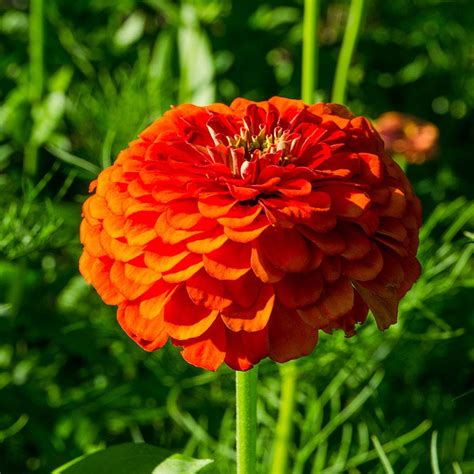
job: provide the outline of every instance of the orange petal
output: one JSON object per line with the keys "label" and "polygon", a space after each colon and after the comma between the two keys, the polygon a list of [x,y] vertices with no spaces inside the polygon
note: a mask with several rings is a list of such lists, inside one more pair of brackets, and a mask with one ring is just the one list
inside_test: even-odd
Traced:
{"label": "orange petal", "polygon": [[125,300],[124,296],[119,292],[111,281],[110,274],[112,262],[105,263],[100,259],[96,259],[92,266],[90,275],[92,284],[104,302],[105,303],[111,305],[117,305]]}
{"label": "orange petal", "polygon": [[299,316],[295,310],[289,310],[282,308],[278,308],[273,312],[269,326],[269,342],[270,346],[269,357],[273,360],[281,363],[307,355],[313,351],[318,339],[318,334],[317,330],[306,324]]}
{"label": "orange petal", "polygon": [[303,321],[310,326],[316,329],[321,329],[327,327],[331,322],[331,318],[328,316],[323,314],[320,309],[318,305],[317,305],[299,309],[296,311]]}
{"label": "orange petal", "polygon": [[202,306],[198,306],[193,303],[189,297],[185,286],[181,286],[176,291],[165,306],[163,311],[165,326],[168,333],[172,338],[181,340],[181,341],[198,337],[205,333],[212,324],[218,315],[218,311],[210,310]]}
{"label": "orange petal", "polygon": [[144,284],[138,282],[130,279],[126,276],[125,269],[125,264],[119,261],[115,261],[112,265],[110,272],[110,279],[113,284],[117,288],[120,293],[124,295],[127,300],[134,300],[138,298],[144,294],[147,290],[151,288],[152,283]]}
{"label": "orange petal", "polygon": [[260,293],[262,282],[251,272],[249,272],[238,279],[234,280],[227,280],[223,282],[226,288],[226,290],[233,302],[242,308],[246,309],[254,305]]}
{"label": "orange petal", "polygon": [[79,270],[86,282],[90,284],[91,282],[91,268],[95,261],[95,258],[90,255],[86,250],[83,250],[83,252],[80,257],[79,262]]}
{"label": "orange petal", "polygon": [[407,237],[407,230],[399,220],[394,218],[387,217],[381,218],[379,226],[377,230],[377,234],[381,234],[387,236],[396,240],[396,241],[403,242]]}
{"label": "orange petal", "polygon": [[145,319],[141,317],[138,308],[137,304],[127,304],[126,306],[122,305],[118,308],[117,317],[118,321],[123,330],[139,345],[144,349],[148,351],[153,351],[163,346],[166,342],[168,338],[164,325],[162,317],[156,317],[152,319]]}
{"label": "orange petal", "polygon": [[398,311],[399,297],[395,289],[391,291],[392,295],[383,295],[378,294],[362,283],[354,282],[356,290],[373,313],[377,326],[381,330],[385,330],[391,325],[396,323]]}
{"label": "orange petal", "polygon": [[354,304],[350,311],[337,319],[329,321],[327,325],[323,329],[325,332],[330,333],[336,329],[342,329],[345,333],[346,337],[350,337],[356,334],[355,328],[356,324],[360,324],[366,321],[368,311],[368,307],[359,294],[355,291],[354,296]]}
{"label": "orange petal", "polygon": [[203,216],[213,219],[225,216],[230,210],[233,207],[237,204],[237,201],[229,196],[224,194],[213,194],[206,197],[200,197],[198,202],[198,206],[199,210]]}
{"label": "orange petal", "polygon": [[125,224],[124,234],[128,244],[132,245],[136,245],[140,246],[145,245],[157,238],[157,234],[154,228],[152,226],[151,228],[144,224],[131,221],[128,219]]}
{"label": "orange petal", "polygon": [[346,260],[358,260],[362,258],[370,251],[371,247],[370,242],[367,237],[358,226],[351,224],[346,224],[341,227],[341,233],[343,236],[346,244],[345,249],[341,254]]}
{"label": "orange petal", "polygon": [[380,215],[383,216],[400,218],[404,215],[407,203],[404,191],[403,190],[395,187],[390,187],[390,199],[387,206],[380,210]]}
{"label": "orange petal", "polygon": [[187,248],[191,251],[195,253],[204,254],[210,253],[220,248],[228,239],[226,235],[222,233],[222,229],[218,229],[211,233],[205,233],[201,236],[186,243]]}
{"label": "orange petal", "polygon": [[339,231],[337,230],[333,230],[323,233],[318,233],[306,226],[304,225],[299,227],[300,232],[308,239],[316,245],[324,254],[329,255],[336,255],[341,254],[345,250],[346,244]]}
{"label": "orange petal", "polygon": [[245,206],[238,204],[240,205],[233,206],[226,215],[217,219],[218,222],[223,226],[234,229],[237,229],[251,225],[258,216],[263,213],[263,209],[259,205],[255,206]]}
{"label": "orange petal", "polygon": [[193,229],[194,230],[209,230],[216,226],[214,220],[209,219],[202,216],[198,209],[197,201],[182,201],[171,203],[166,212],[166,217],[169,225],[176,229],[183,230]]}
{"label": "orange petal", "polygon": [[225,362],[231,369],[244,371],[248,370],[269,354],[269,349],[268,330],[268,326],[262,330],[255,332],[246,332],[244,331],[236,332],[226,329],[227,337],[227,352]]}
{"label": "orange petal", "polygon": [[170,270],[175,267],[188,256],[191,254],[184,246],[174,246],[162,243],[161,245],[158,239],[153,245],[148,248],[153,250],[146,250],[144,253],[145,264],[151,268],[158,272],[165,272]]}
{"label": "orange petal", "polygon": [[232,240],[236,242],[245,243],[251,242],[259,237],[270,225],[268,219],[264,214],[260,214],[252,223],[244,227],[234,229],[229,227],[224,227],[224,233]]}
{"label": "orange petal", "polygon": [[221,281],[211,277],[202,269],[186,282],[186,286],[188,294],[193,303],[200,306],[203,306],[209,309],[222,311],[223,310],[232,304],[232,301],[226,293],[224,285]]}
{"label": "orange petal", "polygon": [[274,291],[271,285],[264,285],[261,290],[259,295],[253,307],[246,309],[240,308],[236,305],[226,308],[221,316],[223,321],[228,328],[233,331],[242,331],[252,332],[259,331],[266,327],[273,308],[275,297]]}
{"label": "orange petal", "polygon": [[205,269],[209,275],[219,280],[235,280],[239,278],[250,270],[250,257],[251,249],[249,245],[237,243],[232,241],[228,241],[218,249],[202,257]]}
{"label": "orange petal", "polygon": [[343,273],[352,280],[363,281],[368,281],[374,279],[381,272],[383,265],[383,260],[382,255],[377,245],[371,242],[371,251],[360,260],[346,261],[343,264]]}
{"label": "orange petal", "polygon": [[161,278],[161,274],[147,267],[136,266],[125,262],[124,269],[125,277],[135,282],[145,285],[153,283],[157,281]]}
{"label": "orange petal", "polygon": [[317,305],[318,308],[324,316],[334,319],[348,312],[352,308],[354,300],[354,290],[349,279],[342,277],[333,284],[326,284],[324,292]]}
{"label": "orange petal", "polygon": [[172,245],[174,245],[184,241],[196,235],[199,235],[202,231],[179,230],[172,227],[169,224],[166,217],[166,213],[162,213],[156,222],[155,229],[158,235],[163,241],[165,243]]}
{"label": "orange petal", "polygon": [[225,329],[223,323],[217,318],[209,329],[200,337],[186,341],[175,341],[184,347],[180,355],[190,364],[204,369],[213,371],[217,370],[224,361],[226,354],[226,350],[227,346]]}
{"label": "orange petal", "polygon": [[190,254],[171,269],[165,272],[163,272],[162,276],[165,281],[171,283],[176,283],[185,281],[192,277],[196,273],[203,267],[202,259],[200,255]]}
{"label": "orange petal", "polygon": [[277,269],[271,265],[261,249],[259,244],[255,243],[251,251],[251,267],[255,275],[264,283],[273,283],[279,281],[286,273]]}
{"label": "orange petal", "polygon": [[279,282],[275,286],[276,293],[279,300],[286,308],[301,308],[315,303],[320,296],[323,289],[323,281],[319,270],[307,273],[291,274],[286,274],[284,278]]}
{"label": "orange petal", "polygon": [[80,225],[80,240],[83,245],[90,255],[94,257],[100,257],[106,255],[106,252],[101,242],[100,237],[102,230],[102,225],[91,226],[87,220],[84,218]]}
{"label": "orange petal", "polygon": [[303,196],[306,196],[310,194],[312,190],[312,186],[310,182],[304,179],[295,179],[284,182],[278,189],[278,192],[289,198],[295,198]]}
{"label": "orange petal", "polygon": [[107,201],[102,197],[96,194],[90,197],[85,201],[84,206],[87,205],[87,209],[90,216],[98,220],[102,220],[106,217],[111,214],[111,212],[107,204]]}
{"label": "orange petal", "polygon": [[[146,319],[152,319],[159,316],[162,312],[164,307],[173,295],[179,286],[171,284],[169,284],[160,279],[144,297],[140,303],[139,308],[141,316]],[[148,295],[147,299],[144,298]]]}
{"label": "orange petal", "polygon": [[305,238],[295,229],[281,228],[270,228],[263,234],[259,240],[262,250],[271,265],[280,270],[287,272],[300,272],[307,268],[311,260],[312,256],[309,245]]}
{"label": "orange petal", "polygon": [[325,257],[320,266],[320,270],[326,282],[333,283],[338,280],[341,274],[342,265],[341,264],[341,259],[337,256],[331,257],[327,256],[329,257]]}
{"label": "orange petal", "polygon": [[383,179],[383,167],[382,162],[378,155],[376,155],[369,153],[359,153],[360,161],[360,169],[363,182],[373,183],[377,183]]}
{"label": "orange petal", "polygon": [[361,216],[368,206],[370,202],[370,199],[367,194],[361,191],[357,187],[350,185],[335,184],[322,187],[322,190],[326,192],[331,196],[332,205],[331,210],[341,217],[356,218]]}

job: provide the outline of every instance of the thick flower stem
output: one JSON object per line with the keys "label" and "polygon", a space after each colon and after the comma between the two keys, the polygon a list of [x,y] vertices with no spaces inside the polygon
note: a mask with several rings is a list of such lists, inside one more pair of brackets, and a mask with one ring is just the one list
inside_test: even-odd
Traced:
{"label": "thick flower stem", "polygon": [[304,9],[303,36],[303,45],[302,82],[301,86],[302,92],[302,100],[309,104],[313,104],[315,97],[315,90],[317,86],[318,57],[317,38],[317,30],[319,14],[319,0],[305,0]]}
{"label": "thick flower stem", "polygon": [[352,0],[350,8],[345,31],[341,49],[339,54],[333,87],[332,96],[332,101],[337,103],[344,104],[346,97],[346,92],[347,80],[351,62],[358,36],[364,7],[364,0]]}
{"label": "thick flower stem", "polygon": [[236,427],[237,461],[237,474],[256,474],[256,413],[257,391],[258,367],[245,372],[236,371]]}
{"label": "thick flower stem", "polygon": [[291,361],[281,366],[281,377],[282,383],[281,390],[279,415],[276,429],[271,470],[271,474],[284,474],[288,472],[287,468],[288,462],[288,448],[291,442],[292,434],[292,421],[295,403],[296,386],[298,370],[296,361]]}

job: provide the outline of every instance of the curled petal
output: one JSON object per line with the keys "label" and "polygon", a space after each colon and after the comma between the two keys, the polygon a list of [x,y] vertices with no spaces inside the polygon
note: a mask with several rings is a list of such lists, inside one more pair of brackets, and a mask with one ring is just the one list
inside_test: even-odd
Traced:
{"label": "curled petal", "polygon": [[250,258],[251,248],[247,245],[229,241],[218,249],[203,256],[202,259],[205,270],[211,276],[219,280],[236,280],[242,276],[250,270]]}
{"label": "curled petal", "polygon": [[188,294],[193,303],[199,306],[203,306],[209,309],[222,311],[233,303],[226,293],[226,288],[222,281],[211,277],[202,269],[186,282],[186,286]]}
{"label": "curled petal", "polygon": [[241,308],[236,305],[233,305],[224,310],[221,316],[223,321],[228,328],[234,332],[238,331],[255,332],[264,329],[267,325],[274,306],[275,294],[271,285],[264,285],[261,289],[258,297],[254,305],[249,308]]}
{"label": "curled petal", "polygon": [[198,337],[205,333],[212,324],[218,315],[218,311],[195,305],[189,297],[185,286],[180,286],[172,296],[165,306],[163,312],[164,322],[166,330],[171,337],[182,341]]}
{"label": "curled petal", "polygon": [[152,319],[146,319],[141,316],[137,304],[125,304],[118,307],[117,320],[124,331],[139,345],[144,349],[148,351],[153,351],[163,346],[166,342],[168,338],[163,322],[162,317],[156,317]]}
{"label": "curled petal", "polygon": [[224,361],[227,350],[227,341],[225,329],[223,323],[217,318],[206,332],[200,336],[186,341],[175,341],[177,345],[181,345],[183,348],[181,355],[186,361],[192,365],[213,371],[217,370]]}

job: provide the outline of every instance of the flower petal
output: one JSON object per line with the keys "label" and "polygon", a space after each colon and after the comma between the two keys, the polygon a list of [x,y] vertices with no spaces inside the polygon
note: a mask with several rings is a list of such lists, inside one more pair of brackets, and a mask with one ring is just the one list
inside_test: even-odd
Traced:
{"label": "flower petal", "polygon": [[212,324],[218,315],[218,311],[213,310],[194,304],[189,297],[185,286],[181,286],[176,291],[165,306],[163,312],[165,328],[168,333],[173,339],[177,339],[181,341],[198,337],[204,334]]}
{"label": "flower petal", "polygon": [[124,331],[139,345],[144,349],[148,351],[153,351],[163,346],[166,342],[168,338],[163,322],[162,317],[156,317],[152,319],[146,319],[141,316],[137,304],[126,304],[120,306],[117,313],[117,320]]}
{"label": "flower petal", "polygon": [[269,340],[270,346],[269,357],[273,360],[281,363],[307,355],[313,351],[318,339],[318,331],[305,323],[299,316],[295,310],[293,311],[281,308],[275,308],[269,326]]}
{"label": "flower petal", "polygon": [[286,274],[282,280],[275,284],[275,288],[278,299],[286,308],[301,308],[315,303],[321,295],[323,288],[323,282],[320,271],[316,270],[308,273]]}
{"label": "flower petal", "polygon": [[255,303],[252,307],[246,309],[233,305],[225,309],[221,315],[223,321],[228,328],[234,332],[243,330],[249,332],[259,331],[266,327],[271,315],[275,298],[275,294],[271,285],[263,285],[259,295]]}
{"label": "flower petal", "polygon": [[232,301],[226,293],[226,289],[224,285],[220,280],[210,277],[204,270],[200,270],[186,282],[186,286],[188,294],[193,303],[199,306],[203,306],[209,309],[222,311],[233,303]]}
{"label": "flower petal", "polygon": [[249,245],[238,243],[231,241],[227,241],[218,249],[203,256],[202,259],[204,267],[209,275],[219,280],[235,280],[239,278],[250,270],[250,257],[251,249]]}
{"label": "flower petal", "polygon": [[204,369],[213,371],[217,370],[224,361],[227,349],[226,332],[224,328],[224,324],[217,318],[207,331],[199,337],[185,341],[176,341],[177,344],[183,346],[181,353],[182,357],[190,364]]}
{"label": "flower petal", "polygon": [[304,271],[308,266],[312,257],[308,241],[295,229],[279,228],[270,228],[263,234],[259,240],[262,250],[271,265],[280,270],[288,272],[297,272]]}

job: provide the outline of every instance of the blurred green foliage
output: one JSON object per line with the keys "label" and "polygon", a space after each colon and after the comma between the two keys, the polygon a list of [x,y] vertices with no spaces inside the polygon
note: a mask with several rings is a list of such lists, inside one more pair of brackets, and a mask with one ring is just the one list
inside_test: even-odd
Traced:
{"label": "blurred green foliage", "polygon": [[[234,459],[233,373],[223,368],[218,374],[206,373],[185,364],[171,346],[151,355],[142,351],[118,329],[112,309],[104,305],[78,274],[80,204],[86,196],[88,183],[144,127],[174,103],[188,101],[201,104],[216,100],[229,102],[237,95],[259,100],[276,94],[299,97],[302,23],[302,1],[198,0],[89,0],[44,2],[42,15],[31,18],[27,0],[4,0],[0,5],[0,361],[0,471],[8,473],[47,472],[73,458],[103,446],[139,440],[191,456],[215,459],[211,472],[227,472]],[[474,4],[468,0],[371,0],[367,7],[365,23],[350,73],[349,106],[356,112],[375,117],[388,109],[411,113],[435,123],[442,130],[439,160],[407,170],[426,212],[420,254],[425,273],[401,306],[401,323],[383,335],[369,321],[356,337],[346,341],[341,335],[323,336],[314,354],[302,361],[290,463],[294,473],[381,473],[390,468],[404,474],[429,472],[438,463],[442,472],[466,473],[474,471],[473,310],[473,268],[472,139],[474,135]],[[328,100],[349,2],[323,0],[321,5],[319,86],[314,100]],[[278,405],[279,379],[277,364],[262,362],[258,405],[260,472],[269,466]],[[24,177],[24,160],[33,160],[37,168],[34,180]],[[40,31],[30,26],[44,23],[44,56]]]}

